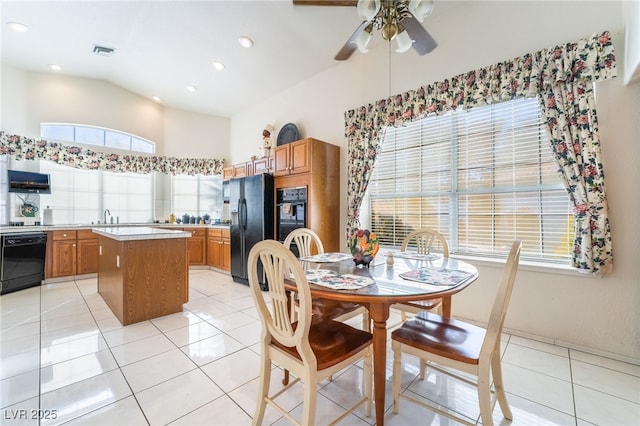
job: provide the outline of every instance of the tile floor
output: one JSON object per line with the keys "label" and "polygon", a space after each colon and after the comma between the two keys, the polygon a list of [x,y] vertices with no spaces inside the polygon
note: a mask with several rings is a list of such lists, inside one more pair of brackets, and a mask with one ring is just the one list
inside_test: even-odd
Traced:
{"label": "tile floor", "polygon": [[[122,327],[98,294],[95,279],[60,282],[0,296],[0,424],[13,426],[41,424],[98,425],[246,425],[251,424],[258,384],[260,350],[258,344],[260,328],[248,287],[233,282],[227,275],[205,270],[192,270],[190,301],[180,313],[133,325]],[[513,425],[640,425],[640,367],[561,347],[505,334],[503,338],[503,365],[506,388],[514,416]],[[479,414],[475,394],[469,387],[432,371],[424,381],[417,379],[417,361],[405,355],[402,380],[405,393],[433,400],[478,422]],[[362,368],[354,366],[319,387],[317,423],[324,424],[344,411],[360,390]],[[391,411],[391,370],[392,352],[388,350],[386,423],[390,425],[451,424],[449,420],[403,400],[398,415]],[[300,419],[302,395],[300,388],[284,397],[283,405]],[[343,424],[372,425],[375,419],[366,417],[361,409],[344,420]],[[289,424],[275,410],[268,408],[264,424]],[[280,387],[281,371],[277,367],[272,376],[272,389]],[[497,406],[493,416],[497,424],[507,424]],[[356,318],[349,321],[356,327],[361,321]]]}

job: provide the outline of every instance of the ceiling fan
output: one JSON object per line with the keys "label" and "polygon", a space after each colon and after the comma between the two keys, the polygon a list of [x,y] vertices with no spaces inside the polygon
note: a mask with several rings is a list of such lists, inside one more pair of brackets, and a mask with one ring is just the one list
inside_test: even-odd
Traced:
{"label": "ceiling fan", "polygon": [[356,6],[359,16],[363,21],[356,29],[335,57],[336,60],[347,60],[357,49],[366,54],[368,44],[374,30],[380,30],[383,38],[389,41],[396,40],[397,46],[396,52],[405,52],[412,47],[421,56],[427,54],[437,47],[437,43],[420,23],[432,12],[434,0],[297,0],[293,0],[293,5],[352,6]]}

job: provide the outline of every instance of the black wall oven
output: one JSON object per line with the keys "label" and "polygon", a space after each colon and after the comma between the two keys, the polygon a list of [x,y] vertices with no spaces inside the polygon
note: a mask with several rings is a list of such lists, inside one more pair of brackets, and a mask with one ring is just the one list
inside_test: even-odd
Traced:
{"label": "black wall oven", "polygon": [[[276,211],[276,233],[278,241],[283,242],[289,233],[295,229],[300,228],[307,227],[307,187],[297,187],[295,188],[285,188],[277,190],[276,199],[277,206]],[[290,249],[298,256],[298,250],[293,242]]]}
{"label": "black wall oven", "polygon": [[31,233],[13,233],[0,235],[0,295],[30,287],[40,285],[44,278],[46,245],[47,237],[46,232],[35,232]]}

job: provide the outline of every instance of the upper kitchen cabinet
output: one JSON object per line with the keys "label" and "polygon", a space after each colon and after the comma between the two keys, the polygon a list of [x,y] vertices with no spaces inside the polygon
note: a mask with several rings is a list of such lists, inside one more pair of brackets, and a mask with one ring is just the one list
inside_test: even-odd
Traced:
{"label": "upper kitchen cabinet", "polygon": [[253,162],[248,162],[246,163],[240,163],[227,167],[223,169],[223,180],[228,180],[232,178],[237,178],[249,176],[253,175]]}
{"label": "upper kitchen cabinet", "polygon": [[308,173],[311,169],[312,148],[315,142],[321,142],[314,139],[308,138],[280,146],[276,147],[274,151],[274,176],[283,176],[301,173]]}

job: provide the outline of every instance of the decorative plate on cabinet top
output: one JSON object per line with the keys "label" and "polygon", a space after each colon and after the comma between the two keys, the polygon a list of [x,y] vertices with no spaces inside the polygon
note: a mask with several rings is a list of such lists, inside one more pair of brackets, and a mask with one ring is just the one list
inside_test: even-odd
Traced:
{"label": "decorative plate on cabinet top", "polygon": [[296,141],[300,139],[299,134],[297,127],[294,123],[286,123],[280,130],[277,137],[277,146],[284,145]]}

